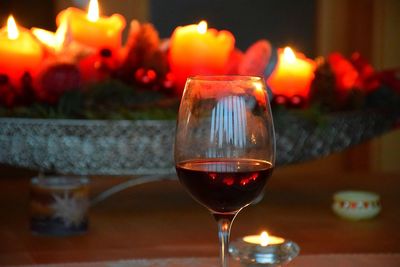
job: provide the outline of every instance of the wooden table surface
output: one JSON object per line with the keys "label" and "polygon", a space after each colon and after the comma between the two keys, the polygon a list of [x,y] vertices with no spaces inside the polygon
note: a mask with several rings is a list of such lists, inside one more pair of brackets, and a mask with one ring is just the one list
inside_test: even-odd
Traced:
{"label": "wooden table surface", "polygon": [[[142,258],[202,256],[216,256],[218,252],[216,226],[210,214],[201,206],[191,199],[177,181],[167,181],[147,184],[128,189],[111,197],[90,210],[90,229],[85,235],[70,237],[51,237],[35,236],[30,233],[28,205],[29,197],[29,178],[33,173],[22,173],[15,175],[0,174],[0,266],[36,263],[52,263],[93,261]],[[232,240],[248,234],[256,234],[265,229],[274,234],[293,240],[300,245],[302,254],[342,253],[400,253],[400,173],[334,172],[313,174],[297,172],[290,167],[276,170],[266,187],[264,200],[243,210],[235,220],[232,230]],[[345,189],[357,189],[370,190],[380,194],[383,208],[379,216],[373,220],[354,222],[341,219],[335,216],[331,210],[332,196],[334,192]],[[92,179],[91,187],[93,195],[124,179],[118,178],[101,177]]]}

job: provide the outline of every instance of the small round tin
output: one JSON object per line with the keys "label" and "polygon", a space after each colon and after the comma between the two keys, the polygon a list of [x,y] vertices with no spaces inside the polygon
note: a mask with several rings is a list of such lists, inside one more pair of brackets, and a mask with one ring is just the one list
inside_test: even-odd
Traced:
{"label": "small round tin", "polygon": [[372,192],[364,191],[341,191],[334,194],[332,208],[335,213],[339,216],[346,219],[353,220],[359,220],[370,219],[374,217],[379,213],[381,209],[380,198],[378,194]]}

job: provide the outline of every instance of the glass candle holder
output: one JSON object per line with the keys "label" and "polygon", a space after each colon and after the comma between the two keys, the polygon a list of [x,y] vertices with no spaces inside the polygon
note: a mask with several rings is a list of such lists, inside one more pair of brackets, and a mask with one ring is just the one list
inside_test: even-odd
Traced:
{"label": "glass candle holder", "polygon": [[246,236],[231,243],[229,250],[232,257],[243,265],[251,267],[259,267],[263,266],[266,267],[281,266],[289,262],[299,254],[300,249],[298,245],[292,241],[278,237],[270,236],[268,243],[263,243],[263,240],[259,241],[260,236]]}
{"label": "glass candle holder", "polygon": [[30,194],[30,226],[32,233],[42,235],[61,236],[65,236],[85,233],[88,228],[89,189],[89,178],[82,178],[62,176],[51,176],[49,177],[35,177],[31,179]]}

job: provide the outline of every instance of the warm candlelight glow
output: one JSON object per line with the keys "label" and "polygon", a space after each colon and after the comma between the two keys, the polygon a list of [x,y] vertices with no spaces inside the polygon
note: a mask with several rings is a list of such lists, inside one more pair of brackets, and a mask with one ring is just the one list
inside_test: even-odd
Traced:
{"label": "warm candlelight glow", "polygon": [[14,40],[18,39],[19,35],[19,31],[17,26],[15,20],[12,15],[10,15],[7,21],[7,31],[8,37],[10,40]]}
{"label": "warm candlelight glow", "polygon": [[55,47],[57,42],[56,41],[55,35],[54,33],[43,29],[37,28],[32,28],[32,32],[39,41],[44,44],[48,46],[53,48]]}
{"label": "warm candlelight glow", "polygon": [[89,4],[87,17],[89,21],[95,22],[99,20],[99,5],[97,0],[90,0]]}
{"label": "warm candlelight glow", "polygon": [[263,231],[260,236],[261,246],[267,246],[269,244],[270,240],[268,233],[265,231]]}
{"label": "warm candlelight glow", "polygon": [[254,85],[255,90],[254,94],[256,98],[259,103],[265,103],[267,98],[266,94],[267,94],[266,92],[264,83],[262,79],[258,80],[253,82],[253,87]]}
{"label": "warm candlelight glow", "polygon": [[226,73],[227,65],[234,48],[235,40],[234,36],[229,32],[224,30],[219,31],[216,29],[208,28],[206,21],[201,21],[200,23],[177,27],[174,31],[170,39],[169,60],[172,73],[174,77],[177,93],[182,93],[187,77],[195,75],[222,75]]}
{"label": "warm candlelight glow", "polygon": [[67,32],[67,22],[63,21],[60,25],[55,33],[50,31],[38,28],[35,28],[35,27],[31,29],[32,34],[43,44],[50,48],[54,49],[56,51],[60,51],[64,43],[66,34]]}
{"label": "warm candlelight glow", "polygon": [[283,60],[286,62],[290,64],[292,64],[296,61],[296,57],[293,51],[290,47],[285,47],[284,49],[283,56]]}
{"label": "warm candlelight glow", "polygon": [[255,89],[258,93],[262,93],[264,91],[264,87],[262,83],[258,81],[253,83]]}
{"label": "warm candlelight glow", "polygon": [[264,231],[259,235],[257,235],[245,236],[243,239],[245,242],[253,244],[260,245],[264,247],[270,245],[275,245],[282,244],[284,241],[284,239],[280,237],[272,236],[271,236],[265,231]]}
{"label": "warm candlelight glow", "polygon": [[311,83],[314,78],[315,62],[305,57],[302,53],[296,52],[289,47],[285,47],[284,49],[278,49],[278,63],[270,77],[268,79],[268,83],[275,95],[282,96],[290,98],[295,96],[307,99],[309,94]]}
{"label": "warm candlelight glow", "polygon": [[55,38],[56,46],[55,48],[61,49],[65,41],[67,33],[68,33],[68,22],[65,20],[61,22],[55,34]]}
{"label": "warm candlelight glow", "polygon": [[6,26],[0,29],[0,73],[7,76],[13,86],[19,88],[21,85],[21,78],[25,73],[29,73],[33,78],[41,63],[43,54],[43,48],[38,41],[28,29],[16,24],[14,19],[10,14]]}
{"label": "warm candlelight glow", "polygon": [[116,52],[121,46],[121,41],[122,32],[126,24],[125,18],[119,14],[114,14],[110,16],[100,16],[99,8],[99,4],[97,0],[91,0],[87,12],[83,10],[74,7],[70,7],[60,12],[57,16],[57,24],[61,33],[64,27],[64,34],[59,34],[57,30],[57,42],[64,44],[65,35],[67,43],[74,42],[91,48],[100,50],[103,49],[109,49],[115,52],[115,56],[117,56]]}
{"label": "warm candlelight glow", "polygon": [[198,24],[197,29],[200,34],[205,34],[207,31],[208,26],[206,21],[202,20],[204,21],[202,21]]}

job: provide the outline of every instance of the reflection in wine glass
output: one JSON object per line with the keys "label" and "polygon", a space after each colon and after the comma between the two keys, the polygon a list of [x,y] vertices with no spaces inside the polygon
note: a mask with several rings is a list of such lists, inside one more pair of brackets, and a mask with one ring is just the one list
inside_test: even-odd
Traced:
{"label": "reflection in wine glass", "polygon": [[[210,143],[216,145],[209,148],[207,156],[211,158],[218,158],[223,154],[227,157],[232,157],[235,150],[229,147],[244,147],[245,143],[246,129],[246,111],[244,98],[240,96],[228,96],[218,101],[217,105],[212,109],[211,118],[210,139]],[[218,154],[219,149],[222,153]]]}

